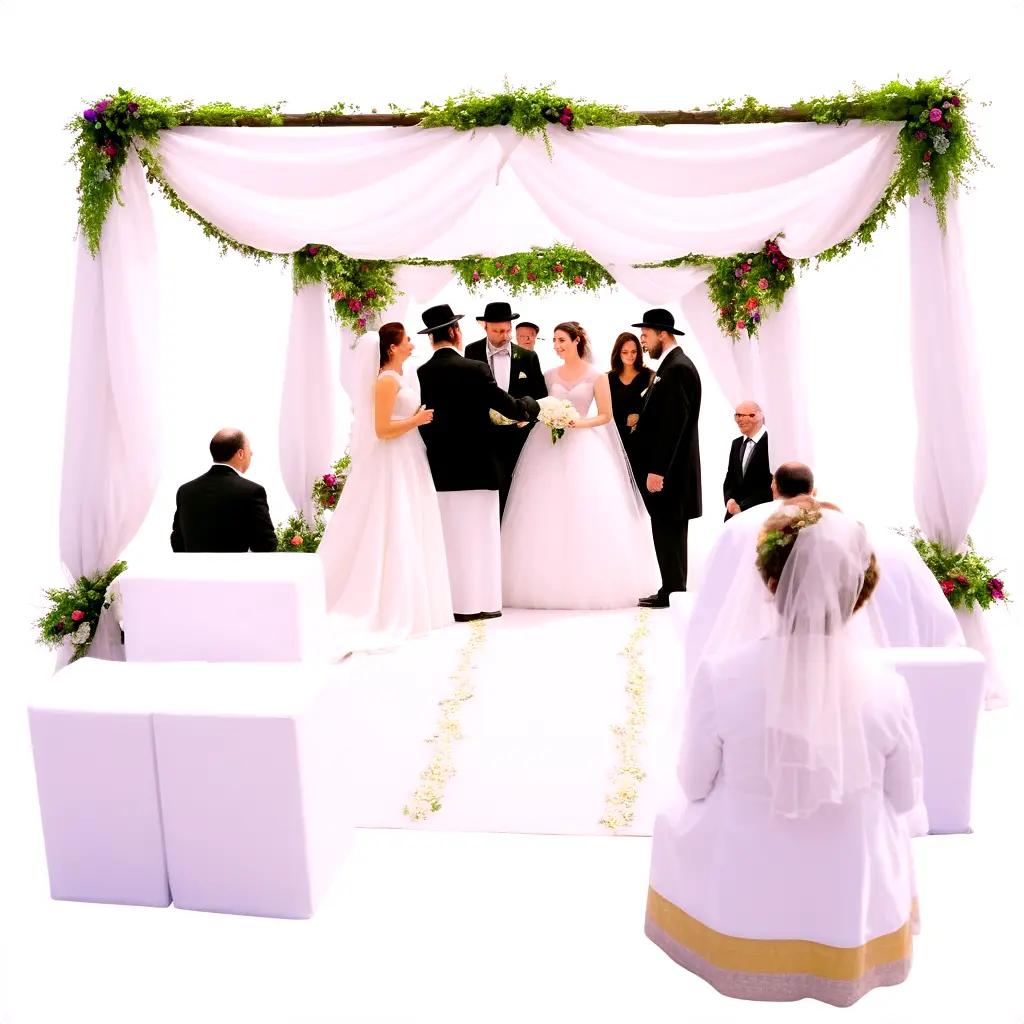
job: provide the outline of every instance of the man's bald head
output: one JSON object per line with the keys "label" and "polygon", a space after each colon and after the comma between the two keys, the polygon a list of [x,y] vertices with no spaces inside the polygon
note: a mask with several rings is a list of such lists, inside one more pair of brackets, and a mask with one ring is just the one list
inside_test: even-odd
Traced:
{"label": "man's bald head", "polygon": [[773,494],[776,498],[785,500],[815,493],[813,472],[807,465],[795,461],[781,464],[776,470],[772,483]]}
{"label": "man's bald head", "polygon": [[231,465],[240,472],[244,473],[250,466],[252,454],[247,437],[242,431],[235,428],[223,428],[214,435],[210,443],[210,451],[214,462]]}
{"label": "man's bald head", "polygon": [[734,417],[738,428],[745,437],[752,437],[760,430],[764,423],[764,415],[762,409],[755,401],[743,401],[736,407]]}

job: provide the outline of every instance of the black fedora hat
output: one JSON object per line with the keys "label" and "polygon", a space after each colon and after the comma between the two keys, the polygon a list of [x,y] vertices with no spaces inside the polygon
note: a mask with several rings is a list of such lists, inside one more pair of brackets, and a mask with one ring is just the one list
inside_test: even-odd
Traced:
{"label": "black fedora hat", "polygon": [[498,323],[509,322],[519,319],[519,314],[512,314],[510,303],[504,302],[489,302],[486,306],[483,314],[477,318],[478,322],[491,323]]}
{"label": "black fedora hat", "polygon": [[676,329],[674,317],[668,310],[659,308],[646,311],[642,318],[642,322],[633,324],[631,326],[642,328],[646,327],[654,330],[665,331],[677,336],[683,336],[686,332]]}
{"label": "black fedora hat", "polygon": [[426,309],[422,314],[421,318],[426,326],[425,330],[418,331],[417,335],[429,334],[453,325],[463,318],[463,314],[455,315],[449,305],[443,304]]}

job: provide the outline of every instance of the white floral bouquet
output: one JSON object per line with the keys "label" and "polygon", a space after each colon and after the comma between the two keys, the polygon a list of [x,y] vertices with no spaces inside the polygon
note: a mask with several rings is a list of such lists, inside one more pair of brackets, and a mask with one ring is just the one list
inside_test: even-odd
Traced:
{"label": "white floral bouquet", "polygon": [[579,418],[579,412],[569,400],[550,397],[541,398],[538,404],[540,408],[538,420],[550,429],[553,444],[557,442],[564,434],[570,423]]}

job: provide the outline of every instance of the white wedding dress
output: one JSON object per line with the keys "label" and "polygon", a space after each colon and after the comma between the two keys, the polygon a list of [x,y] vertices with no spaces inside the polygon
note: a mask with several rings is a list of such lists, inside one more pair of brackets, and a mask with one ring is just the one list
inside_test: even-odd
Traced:
{"label": "white wedding dress", "polygon": [[[323,562],[331,634],[329,642],[332,653],[365,649],[382,649],[453,622],[449,578],[438,501],[420,433],[416,428],[388,441],[379,439],[372,430],[372,400],[368,400],[354,411],[360,430],[355,430],[350,475],[317,551]],[[384,371],[401,382],[391,419],[408,418],[420,405],[419,390],[394,371]]]}
{"label": "white wedding dress", "polygon": [[[549,429],[539,422],[531,431],[518,462],[502,521],[503,605],[509,607],[544,609],[592,609],[633,607],[639,598],[657,591],[661,581],[648,517],[613,421],[599,427],[570,429],[553,445]],[[601,371],[591,368],[571,387],[564,384],[555,369],[545,374],[549,397],[568,399],[585,419],[594,403],[594,387]]]}

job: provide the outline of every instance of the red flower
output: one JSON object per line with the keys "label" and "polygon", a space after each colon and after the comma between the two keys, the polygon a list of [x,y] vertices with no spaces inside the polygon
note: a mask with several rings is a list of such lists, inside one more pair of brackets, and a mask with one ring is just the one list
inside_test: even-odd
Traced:
{"label": "red flower", "polygon": [[746,304],[746,308],[752,311],[757,308],[758,304],[758,300],[752,297],[747,300]]}
{"label": "red flower", "polygon": [[518,275],[520,273],[520,269],[518,265],[513,265],[510,270],[510,274],[514,276]]}
{"label": "red flower", "polygon": [[72,621],[77,622],[81,621],[85,618],[85,614],[83,611],[75,609],[71,614]]}
{"label": "red flower", "polygon": [[311,256],[316,256],[319,251],[319,246],[315,245],[308,245],[307,248],[307,253]]}
{"label": "red flower", "polygon": [[750,272],[751,266],[749,262],[745,262],[741,265],[741,269],[745,272],[743,273]]}
{"label": "red flower", "polygon": [[585,282],[582,276],[576,275],[574,278],[574,284],[581,285]]}
{"label": "red flower", "polygon": [[967,587],[969,583],[968,579],[962,575],[958,575],[956,578],[956,582],[962,586]]}
{"label": "red flower", "polygon": [[480,279],[480,275],[478,271],[474,270],[472,276],[472,281],[477,283]]}
{"label": "red flower", "polygon": [[329,507],[333,507],[336,502],[336,497],[333,495],[329,495],[326,500],[326,505]]}
{"label": "red flower", "polygon": [[503,261],[498,260],[500,261],[495,261],[495,267],[499,269],[503,269],[504,265]]}
{"label": "red flower", "polygon": [[349,309],[353,312],[358,312],[362,307],[362,302],[358,299],[349,300],[348,305]]}
{"label": "red flower", "polygon": [[527,273],[527,277],[529,281],[537,281],[537,274],[531,271]]}
{"label": "red flower", "polygon": [[336,290],[331,292],[331,298],[335,301],[343,300],[345,297],[345,292],[340,290]]}
{"label": "red flower", "polygon": [[367,324],[366,318],[360,317],[357,322],[360,328],[365,328]]}
{"label": "red flower", "polygon": [[738,330],[742,330],[746,328],[746,321],[741,319],[741,320],[736,321],[736,327]]}
{"label": "red flower", "polygon": [[955,584],[951,579],[942,580],[940,585],[943,592],[947,597],[955,590]]}
{"label": "red flower", "polygon": [[118,151],[116,147],[113,143],[107,143],[102,149],[102,151],[107,157],[112,158],[116,155]]}
{"label": "red flower", "polygon": [[950,102],[953,107],[958,107],[961,105],[961,101],[958,96],[950,96]]}
{"label": "red flower", "polygon": [[554,272],[560,274],[563,272],[564,268],[560,262],[556,262],[553,267]]}
{"label": "red flower", "polygon": [[720,315],[724,317],[731,315],[731,310],[727,307],[720,307]]}
{"label": "red flower", "polygon": [[57,622],[54,629],[58,632],[63,632],[66,628],[66,622],[62,619]]}
{"label": "red flower", "polygon": [[932,157],[932,151],[928,149],[925,153],[923,157],[923,162],[926,164],[930,164]]}
{"label": "red flower", "polygon": [[377,294],[374,288],[370,288],[366,290],[364,296],[366,299],[371,300],[375,298]]}
{"label": "red flower", "polygon": [[302,546],[303,542],[302,538],[298,533],[291,538],[290,543],[293,547],[298,547]]}

